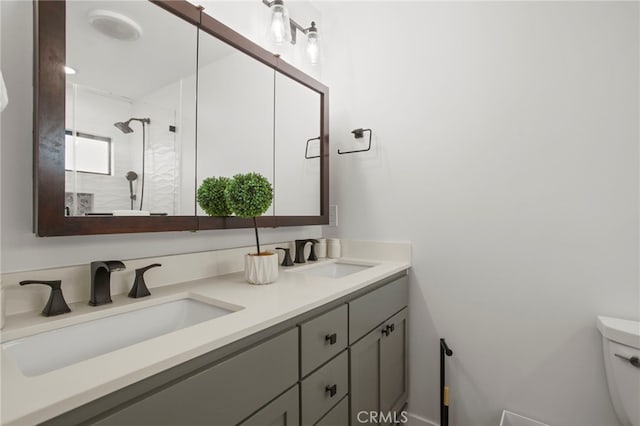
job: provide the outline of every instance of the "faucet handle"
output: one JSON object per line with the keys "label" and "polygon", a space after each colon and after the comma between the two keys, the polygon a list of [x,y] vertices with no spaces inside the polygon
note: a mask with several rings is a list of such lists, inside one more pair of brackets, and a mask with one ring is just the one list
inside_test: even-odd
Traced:
{"label": "faucet handle", "polygon": [[135,270],[135,279],[132,287],[127,297],[134,298],[139,298],[148,296],[151,294],[146,285],[144,278],[144,273],[148,270],[155,267],[163,266],[159,263],[155,263],[142,268],[140,268]]}
{"label": "faucet handle", "polygon": [[294,264],[291,258],[290,252],[290,248],[276,247],[277,250],[283,250],[284,252],[284,258],[282,263],[280,264],[283,266],[293,266]]}
{"label": "faucet handle", "polygon": [[135,271],[137,276],[137,274],[139,274],[141,275],[148,270],[155,267],[161,267],[162,265],[158,263],[154,263],[142,268],[136,269]]}
{"label": "faucet handle", "polygon": [[39,284],[47,285],[52,289],[47,303],[43,309],[42,314],[47,317],[71,312],[71,310],[67,304],[62,293],[61,284],[61,280],[44,281],[40,280],[27,280],[19,282],[20,285]]}
{"label": "faucet handle", "polygon": [[319,259],[318,258],[315,252],[315,245],[319,243],[319,241],[315,239],[310,239],[306,241],[313,243],[311,245],[309,256],[307,260],[312,261],[316,261]]}

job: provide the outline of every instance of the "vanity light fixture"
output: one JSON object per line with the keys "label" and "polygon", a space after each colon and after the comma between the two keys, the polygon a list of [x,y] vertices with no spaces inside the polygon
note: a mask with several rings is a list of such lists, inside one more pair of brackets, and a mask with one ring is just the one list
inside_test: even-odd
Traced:
{"label": "vanity light fixture", "polygon": [[319,56],[318,33],[317,28],[313,20],[310,27],[306,30],[307,38],[307,54],[312,65],[316,65],[319,60]]}
{"label": "vanity light fixture", "polygon": [[270,2],[266,0],[262,2],[267,5],[271,10],[270,25],[269,29],[271,38],[276,44],[280,45],[286,42],[292,42],[292,25],[290,20],[288,11],[284,4],[283,0],[274,0]]}
{"label": "vanity light fixture", "polygon": [[286,41],[294,45],[297,43],[297,31],[307,35],[307,54],[312,65],[316,65],[319,61],[318,29],[314,20],[309,27],[305,28],[289,17],[288,11],[284,5],[283,0],[262,0],[262,3],[269,7],[271,11],[270,25],[269,29],[270,33],[269,37],[277,44],[280,45]]}

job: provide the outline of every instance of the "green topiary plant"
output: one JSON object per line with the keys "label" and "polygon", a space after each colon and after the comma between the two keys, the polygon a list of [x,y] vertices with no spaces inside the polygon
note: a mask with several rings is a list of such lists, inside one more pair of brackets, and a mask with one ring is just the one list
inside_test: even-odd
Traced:
{"label": "green topiary plant", "polygon": [[270,207],[273,197],[273,191],[272,186],[268,180],[260,174],[256,173],[248,173],[246,174],[236,174],[230,181],[226,187],[225,192],[226,203],[229,207],[237,216],[245,218],[253,218],[256,240],[257,254],[260,254],[260,247],[256,217],[262,215]]}
{"label": "green topiary plant", "polygon": [[225,195],[225,190],[231,180],[226,177],[209,177],[204,180],[198,189],[197,194],[197,201],[201,208],[210,216],[230,216],[233,212],[227,202]]}

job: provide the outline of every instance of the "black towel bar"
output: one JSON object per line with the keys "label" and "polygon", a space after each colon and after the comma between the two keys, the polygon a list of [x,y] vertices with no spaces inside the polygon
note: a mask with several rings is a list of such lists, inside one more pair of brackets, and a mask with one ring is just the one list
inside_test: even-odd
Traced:
{"label": "black towel bar", "polygon": [[449,347],[443,337],[440,340],[440,422],[441,426],[448,426],[449,397],[448,392],[448,388],[445,384],[445,357],[449,357],[453,355],[453,351]]}
{"label": "black towel bar", "polygon": [[360,129],[355,129],[351,132],[354,136],[356,139],[363,138],[364,136],[364,132],[368,132],[369,134],[369,140],[368,147],[364,149],[347,151],[340,151],[340,149],[338,149],[338,154],[346,154],[369,151],[371,149],[372,131],[371,129],[367,129],[359,128]]}

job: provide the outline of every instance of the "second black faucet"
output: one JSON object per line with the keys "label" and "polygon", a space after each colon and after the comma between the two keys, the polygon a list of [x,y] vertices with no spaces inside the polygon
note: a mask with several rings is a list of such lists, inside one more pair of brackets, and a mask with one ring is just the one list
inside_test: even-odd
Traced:
{"label": "second black faucet", "polygon": [[303,240],[295,240],[296,253],[295,254],[295,263],[305,263],[305,258],[304,253],[305,247],[307,243],[312,243],[312,244],[309,256],[307,260],[314,261],[318,260],[315,251],[315,244],[319,243],[319,241],[315,239],[305,239]]}

